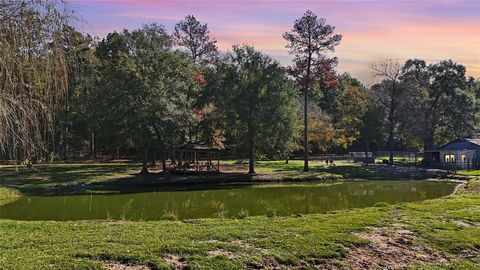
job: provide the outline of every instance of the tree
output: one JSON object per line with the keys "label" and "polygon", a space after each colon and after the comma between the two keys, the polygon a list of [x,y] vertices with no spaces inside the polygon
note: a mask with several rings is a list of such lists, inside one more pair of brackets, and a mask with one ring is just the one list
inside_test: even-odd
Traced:
{"label": "tree", "polygon": [[362,122],[359,129],[359,137],[356,141],[362,150],[363,148],[366,153],[370,152],[375,152],[380,145],[384,145],[384,138],[383,134],[385,133],[384,129],[386,125],[384,117],[380,117],[384,113],[384,109],[382,105],[376,97],[375,99],[373,91],[368,91],[366,93],[368,102],[366,108],[366,110],[362,118]]}
{"label": "tree", "polygon": [[[309,148],[308,137],[308,101],[309,91],[312,87],[314,82],[319,80],[323,82],[332,80],[331,76],[333,67],[336,62],[336,58],[328,58],[325,53],[334,50],[341,40],[342,36],[334,33],[335,27],[327,24],[324,18],[318,18],[312,11],[307,10],[301,18],[296,20],[291,31],[284,33],[283,38],[288,42],[287,46],[290,50],[291,54],[295,55],[293,73],[303,90],[304,100],[304,172],[309,170],[308,163]],[[319,78],[318,75],[325,76]]]}
{"label": "tree", "polygon": [[218,52],[217,51],[216,40],[211,38],[209,35],[207,24],[202,24],[192,15],[187,15],[185,19],[176,24],[173,35],[173,40],[176,45],[185,48],[188,52],[195,65],[202,65],[211,62]]}
{"label": "tree", "polygon": [[101,112],[99,126],[103,129],[104,143],[111,143],[110,147],[114,149],[129,141],[143,160],[142,172],[147,173],[147,161],[158,150],[164,166],[167,152],[177,141],[181,134],[180,124],[185,117],[186,87],[192,80],[194,72],[193,65],[187,55],[181,52],[172,50],[170,38],[162,26],[152,24],[131,32],[126,30],[121,34],[116,33],[110,34],[98,45],[97,54],[101,62],[99,68],[100,76],[99,87],[100,91],[99,96],[103,96],[95,106],[98,112]]}
{"label": "tree", "polygon": [[63,159],[67,159],[69,152],[82,150],[84,146],[85,138],[90,137],[88,117],[89,112],[86,109],[95,77],[94,71],[97,60],[95,56],[93,47],[95,46],[93,38],[89,35],[85,36],[70,26],[66,26],[62,29],[63,37],[63,43],[62,47],[64,51],[66,65],[68,78],[68,83],[65,95],[64,106],[60,108],[55,118],[58,123],[54,125],[58,127],[54,134],[59,136],[57,140],[61,147],[59,151],[62,155]]}
{"label": "tree", "polygon": [[61,33],[63,28],[71,22],[70,11],[61,1],[49,0],[30,0],[10,1],[0,3],[0,60],[0,112],[0,153],[5,154],[10,158],[18,160],[23,159],[35,159],[45,155],[48,151],[55,154],[57,144],[53,136],[55,112],[64,107],[64,103],[68,80],[67,71]]}
{"label": "tree", "polygon": [[334,126],[332,117],[327,113],[322,111],[319,106],[310,102],[309,114],[308,119],[311,124],[309,126],[309,142],[311,143],[311,147],[312,151],[321,152],[325,153],[334,148],[336,144],[336,130]]}
{"label": "tree", "polygon": [[228,128],[226,132],[227,140],[237,142],[236,148],[239,153],[245,154],[249,159],[249,174],[255,173],[254,164],[256,156],[270,155],[284,156],[294,144],[292,142],[297,131],[295,88],[288,81],[284,72],[276,61],[249,46],[240,46],[236,45],[228,56],[225,64],[220,67],[217,85],[219,95],[224,101],[218,103],[224,112]]}
{"label": "tree", "polygon": [[374,76],[380,78],[381,82],[372,86],[372,90],[375,96],[385,109],[388,123],[388,146],[390,154],[389,159],[389,164],[393,166],[393,157],[394,141],[396,133],[399,115],[399,109],[402,97],[403,97],[405,92],[399,80],[402,74],[402,67],[399,62],[392,59],[388,59],[386,60],[380,61],[373,65],[372,64],[372,69]]}
{"label": "tree", "polygon": [[357,81],[353,79],[349,79],[349,83],[345,82],[343,95],[337,100],[335,108],[335,117],[336,123],[335,127],[337,131],[337,142],[341,148],[346,149],[356,142],[360,136],[364,118],[368,110],[369,97],[367,90]]}
{"label": "tree", "polygon": [[[187,98],[186,109],[191,115],[185,119],[185,126],[186,140],[192,141],[204,136],[210,132],[212,128],[210,124],[215,115],[209,115],[209,113],[215,114],[214,104],[210,103],[208,104],[200,103],[197,98],[201,98],[199,94],[203,88],[204,70],[208,64],[214,63],[218,53],[216,44],[216,40],[210,37],[207,24],[202,24],[192,15],[187,15],[185,19],[176,24],[172,35],[174,44],[179,47],[184,49],[190,56],[194,65],[197,69],[194,79],[187,89]],[[206,138],[211,142],[214,138]],[[196,126],[199,130],[194,130]]]}
{"label": "tree", "polygon": [[417,134],[422,140],[424,150],[428,150],[432,148],[435,142],[444,143],[456,137],[463,137],[474,131],[477,120],[475,113],[475,93],[468,86],[465,76],[465,67],[450,60],[442,61],[436,64],[427,65],[423,60],[413,59],[415,60],[408,60],[403,67],[401,79],[404,84],[408,87],[409,94],[408,111],[416,116],[404,122],[410,130]]}
{"label": "tree", "polygon": [[470,135],[480,137],[480,80],[475,80],[474,78],[470,77],[467,81],[467,85],[466,90],[467,94],[471,96],[474,104],[474,115],[471,117],[474,122],[472,133],[476,133],[477,134],[472,134]]}

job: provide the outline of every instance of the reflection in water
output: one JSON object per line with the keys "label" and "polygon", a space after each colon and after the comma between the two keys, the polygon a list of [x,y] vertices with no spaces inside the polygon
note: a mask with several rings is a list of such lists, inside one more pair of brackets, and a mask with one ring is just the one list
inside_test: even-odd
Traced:
{"label": "reflection in water", "polygon": [[236,216],[240,213],[251,215],[263,215],[273,211],[276,215],[284,216],[299,214],[319,213],[338,209],[355,208],[372,206],[379,202],[393,203],[417,201],[445,196],[453,192],[455,184],[446,182],[418,181],[366,181],[364,182],[348,182],[330,185],[312,184],[272,184],[256,187],[246,187],[216,190],[155,192],[127,194],[123,194],[33,197],[23,197],[13,202],[0,206],[0,218],[6,219],[29,220],[76,220],[99,219],[154,220],[162,219],[166,215],[174,215],[181,219],[225,216],[230,217]]}

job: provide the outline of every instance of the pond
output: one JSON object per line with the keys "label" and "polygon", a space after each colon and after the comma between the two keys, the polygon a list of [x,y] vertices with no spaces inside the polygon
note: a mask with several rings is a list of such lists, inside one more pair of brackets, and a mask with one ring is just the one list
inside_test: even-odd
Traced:
{"label": "pond", "polygon": [[368,207],[380,202],[385,202],[390,204],[417,201],[443,197],[452,193],[456,185],[455,183],[440,181],[356,181],[330,184],[300,183],[291,183],[269,184],[218,189],[186,191],[165,191],[142,193],[61,196],[26,196],[0,207],[0,218],[4,219],[25,220],[83,220],[102,219],[125,220],[157,220],[175,217],[179,219],[218,217],[230,217],[262,215],[269,215],[288,216],[294,214],[304,214],[319,213],[341,209]]}

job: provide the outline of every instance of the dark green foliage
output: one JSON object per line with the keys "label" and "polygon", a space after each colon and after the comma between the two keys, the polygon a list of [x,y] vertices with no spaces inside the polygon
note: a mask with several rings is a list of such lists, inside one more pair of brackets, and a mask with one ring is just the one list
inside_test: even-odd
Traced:
{"label": "dark green foliage", "polygon": [[157,25],[150,25],[132,32],[115,33],[111,34],[98,45],[97,54],[100,62],[99,69],[100,77],[97,95],[103,97],[97,99],[94,107],[97,112],[99,138],[108,147],[114,151],[129,142],[131,147],[135,147],[145,160],[151,151],[160,151],[159,156],[165,156],[167,149],[172,147],[185,129],[181,126],[182,120],[186,115],[185,109],[187,85],[193,80],[193,65],[187,56],[180,52],[172,51],[170,38],[162,27]]}
{"label": "dark green foliage", "polygon": [[[427,65],[423,60],[414,59],[416,60],[408,60],[403,67],[403,74],[401,79],[407,89],[408,94],[404,103],[404,110],[410,112],[403,115],[402,123],[404,127],[405,133],[412,132],[421,139],[424,149],[430,149],[434,144],[439,145],[443,144],[455,138],[468,136],[473,132],[478,121],[478,112],[475,112],[475,94],[472,88],[467,87],[467,81],[465,77],[465,67],[450,60],[442,61],[436,64]],[[469,84],[472,85],[472,79]]]}
{"label": "dark green foliage", "polygon": [[297,111],[296,90],[286,77],[279,64],[260,52],[249,46],[234,46],[232,53],[228,55],[224,65],[220,66],[218,72],[222,75],[208,87],[216,87],[216,92],[222,100],[216,103],[224,111],[227,127],[226,134],[227,138],[235,147],[238,153],[249,157],[251,165],[250,173],[253,173],[253,166],[254,158],[266,155],[270,157],[278,156],[283,157],[291,151],[297,130],[296,111]]}

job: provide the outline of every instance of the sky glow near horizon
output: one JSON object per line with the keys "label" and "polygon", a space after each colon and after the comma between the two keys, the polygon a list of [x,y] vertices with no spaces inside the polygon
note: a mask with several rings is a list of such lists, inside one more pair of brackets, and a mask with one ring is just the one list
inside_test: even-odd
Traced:
{"label": "sky glow near horizon", "polygon": [[338,73],[348,72],[366,84],[373,82],[370,65],[379,59],[394,58],[402,62],[410,58],[424,59],[430,64],[446,59],[451,59],[466,66],[468,75],[480,79],[480,0],[458,1],[453,0],[369,1],[358,0],[324,1],[303,0],[297,1],[270,0],[260,1],[249,1],[229,0],[225,1],[205,0],[176,1],[152,0],[70,0],[70,6],[74,8],[81,19],[81,31],[103,38],[112,31],[132,30],[139,28],[144,24],[157,23],[165,26],[170,34],[175,24],[189,14],[194,15],[200,22],[208,24],[211,36],[216,39],[220,50],[227,51],[235,44],[242,43],[252,45],[270,55],[285,65],[291,65],[291,57],[281,34],[291,29],[295,19],[300,18],[307,9],[326,19],[327,23],[336,26],[336,33],[343,34],[343,40],[332,55],[339,58]]}

